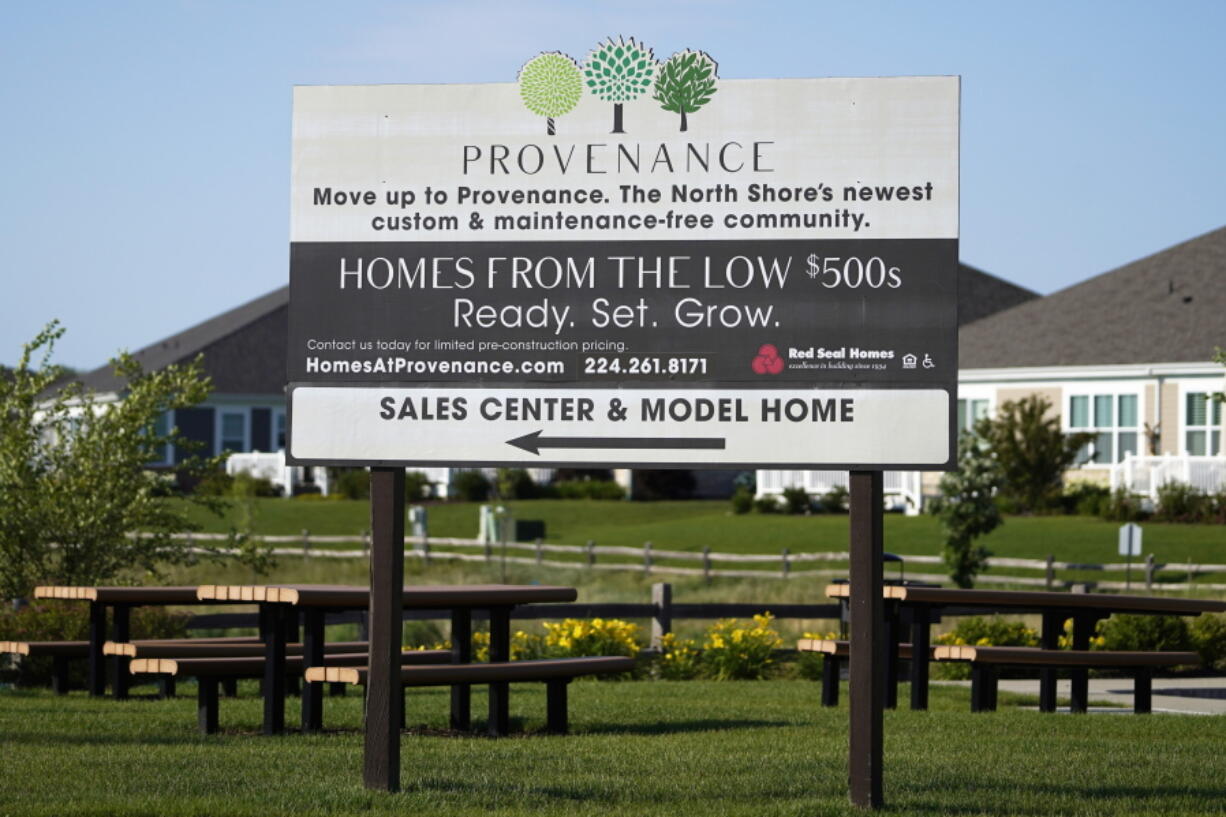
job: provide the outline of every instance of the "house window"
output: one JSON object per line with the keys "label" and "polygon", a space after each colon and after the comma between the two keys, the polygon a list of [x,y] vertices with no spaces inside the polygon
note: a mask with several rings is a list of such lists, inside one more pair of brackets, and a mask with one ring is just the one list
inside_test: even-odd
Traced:
{"label": "house window", "polygon": [[985,399],[958,399],[957,404],[957,429],[959,433],[963,431],[972,430],[976,422],[988,415],[989,407],[989,401]]}
{"label": "house window", "polygon": [[[172,445],[164,444],[152,446],[151,457],[148,465],[169,465],[172,459],[171,452]],[[154,433],[155,437],[164,437],[168,435],[172,426],[173,418],[172,412],[168,411],[163,413],[155,420]]]}
{"label": "house window", "polygon": [[247,412],[223,411],[220,414],[220,433],[219,438],[221,451],[238,452],[244,452],[248,450],[247,437],[248,423]]}
{"label": "house window", "polygon": [[1129,454],[1135,455],[1138,451],[1138,396],[1134,394],[1096,394],[1092,395],[1074,395],[1070,397],[1068,417],[1069,431],[1093,433],[1093,439],[1078,455],[1077,464],[1089,463],[1103,465],[1122,461]]}
{"label": "house window", "polygon": [[1217,455],[1221,454],[1221,403],[1213,399],[1211,395],[1203,392],[1190,392],[1185,395],[1185,453],[1194,456]]}

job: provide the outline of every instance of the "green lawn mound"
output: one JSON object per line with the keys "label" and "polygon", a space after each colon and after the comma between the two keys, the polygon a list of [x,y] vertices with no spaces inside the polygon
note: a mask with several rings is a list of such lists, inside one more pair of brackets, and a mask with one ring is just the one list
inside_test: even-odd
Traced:
{"label": "green lawn mound", "polygon": [[[413,690],[408,697],[409,732],[402,738],[403,794],[374,794],[361,788],[360,695],[326,701],[326,721],[332,730],[318,737],[260,738],[261,703],[250,687],[239,700],[222,702],[222,734],[208,739],[196,735],[194,688],[186,683],[178,700],[92,700],[79,693],[60,699],[43,692],[0,691],[0,815],[41,815],[340,815],[380,813],[447,815],[770,815],[852,814],[846,795],[847,709],[819,709],[816,684],[800,681],[739,682],[578,682],[571,690],[572,736],[530,734],[543,727],[544,691],[533,685],[516,685],[511,696],[514,725],[529,735],[497,740],[446,734],[447,690]],[[1083,815],[1204,814],[1221,810],[1226,772],[1226,718],[1166,715],[1045,715],[1011,706],[1019,700],[1003,695],[1001,712],[969,715],[966,688],[934,688],[931,712],[886,712],[885,770],[887,814]],[[484,712],[484,694],[476,690],[474,712]]]}

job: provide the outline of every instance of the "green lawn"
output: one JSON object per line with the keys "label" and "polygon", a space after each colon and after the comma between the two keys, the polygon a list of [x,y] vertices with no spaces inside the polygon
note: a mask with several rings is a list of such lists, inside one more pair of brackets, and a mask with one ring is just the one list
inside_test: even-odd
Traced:
{"label": "green lawn", "polygon": [[[376,813],[449,815],[815,815],[855,813],[846,800],[847,710],[821,710],[813,682],[779,680],[764,682],[580,682],[571,687],[572,736],[526,735],[497,740],[443,734],[448,702],[446,690],[411,691],[408,721],[414,729],[402,739],[403,794],[373,794],[361,788],[360,696],[326,700],[325,721],[333,731],[318,737],[259,738],[260,703],[247,688],[243,699],[221,702],[222,735],[198,737],[190,683],[178,700],[93,701],[78,693],[58,699],[45,692],[0,690],[0,815],[158,815],[261,815],[342,815]],[[1162,715],[1045,715],[1006,706],[997,713],[970,715],[967,689],[934,688],[933,711],[885,713],[885,814],[1082,815],[1184,815],[1220,813],[1226,805],[1226,718]],[[532,732],[543,727],[544,692],[534,685],[517,685],[511,697],[515,728]],[[478,689],[473,712],[482,712],[485,701]]]}
{"label": "green lawn", "polygon": [[[545,520],[548,542],[581,545],[590,539],[601,545],[641,546],[647,540],[662,549],[698,551],[707,545],[717,552],[778,553],[786,546],[792,553],[846,550],[848,537],[847,516],[731,515],[728,501],[651,502],[534,500],[508,503],[517,518]],[[1048,516],[1044,517],[1012,517],[982,541],[995,555],[1040,559],[1052,554],[1062,561],[1117,562],[1118,524],[1087,517]],[[369,526],[369,504],[361,501],[314,501],[263,499],[258,504],[258,529],[263,534],[300,534],[304,528],[318,535],[358,535]],[[1215,525],[1144,524],[1144,548],[1161,562],[1226,563],[1226,527]],[[939,554],[942,534],[932,516],[908,517],[890,513],[885,520],[885,549],[901,554]],[[472,538],[477,534],[477,505],[472,503],[437,503],[429,506],[430,533],[435,536]],[[201,512],[196,518],[208,531],[225,532],[231,522]]]}

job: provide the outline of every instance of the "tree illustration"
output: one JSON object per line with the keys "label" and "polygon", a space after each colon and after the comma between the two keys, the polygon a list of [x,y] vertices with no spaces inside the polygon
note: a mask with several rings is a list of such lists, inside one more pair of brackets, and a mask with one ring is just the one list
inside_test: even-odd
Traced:
{"label": "tree illustration", "polygon": [[547,117],[547,135],[556,135],[554,118],[562,116],[574,109],[583,92],[583,77],[577,63],[570,57],[558,52],[540,54],[526,63],[519,73],[520,94],[526,107],[535,114]]}
{"label": "tree illustration", "polygon": [[717,64],[706,52],[686,50],[675,54],[660,68],[653,95],[664,110],[680,114],[680,131],[685,132],[688,128],[687,115],[695,112],[707,103],[715,92]]}
{"label": "tree illustration", "polygon": [[637,42],[632,38],[627,40],[619,37],[600,44],[589,54],[583,68],[586,83],[591,93],[603,100],[614,104],[614,119],[612,133],[623,133],[623,103],[634,100],[649,89],[657,68],[651,49]]}

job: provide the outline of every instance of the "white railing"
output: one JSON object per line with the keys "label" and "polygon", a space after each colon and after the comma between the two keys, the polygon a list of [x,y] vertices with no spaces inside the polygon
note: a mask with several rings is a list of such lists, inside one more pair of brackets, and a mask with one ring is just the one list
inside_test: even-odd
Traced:
{"label": "white railing", "polygon": [[[781,495],[785,488],[800,487],[813,496],[823,494],[836,487],[847,488],[849,481],[847,471],[763,470],[756,471],[757,486],[757,497]],[[885,471],[883,475],[884,494],[888,498],[892,497],[902,504],[907,515],[916,515],[920,513],[922,502],[921,480],[923,473],[916,471]]]}
{"label": "white railing", "polygon": [[1156,502],[1158,488],[1169,482],[1185,483],[1206,494],[1217,493],[1226,487],[1226,458],[1218,456],[1169,455],[1153,456],[1138,456],[1126,453],[1124,460],[1111,466],[1110,473],[1110,487],[1112,491],[1122,487],[1132,494],[1142,495]]}
{"label": "white railing", "polygon": [[226,473],[232,476],[239,473],[247,473],[254,477],[267,479],[280,489],[285,496],[293,496],[295,486],[308,483],[318,486],[322,494],[326,496],[329,492],[328,470],[323,467],[307,467],[286,465],[285,454],[282,450],[277,452],[248,452],[231,454],[226,461]]}

